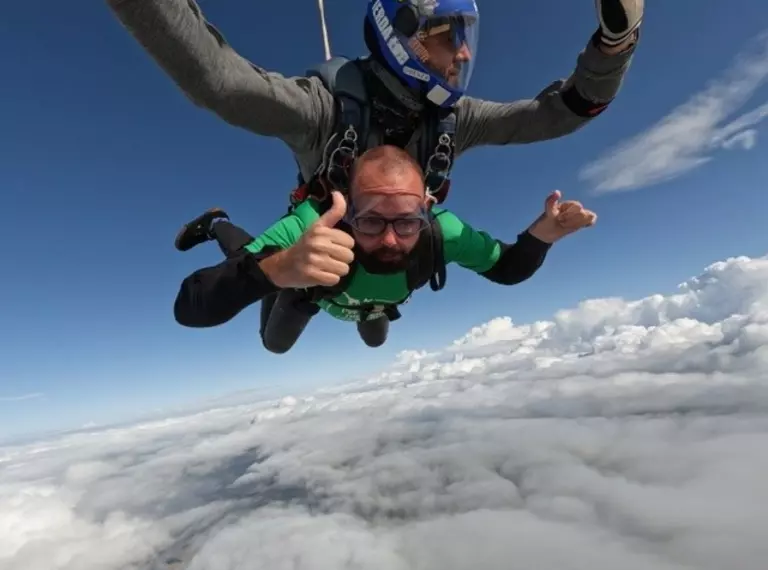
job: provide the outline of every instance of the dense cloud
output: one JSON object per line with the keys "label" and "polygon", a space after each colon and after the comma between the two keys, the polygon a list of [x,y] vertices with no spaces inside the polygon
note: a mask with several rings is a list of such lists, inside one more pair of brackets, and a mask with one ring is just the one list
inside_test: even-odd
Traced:
{"label": "dense cloud", "polygon": [[66,435],[57,439],[0,449],[0,566],[5,570],[112,570],[178,568],[193,570],[507,570],[517,568],[552,570],[763,570],[768,552],[768,259],[739,258],[712,265],[673,296],[654,296],[631,302],[615,299],[591,300],[548,321],[518,326],[502,318],[475,329],[439,353],[404,352],[390,370],[366,382],[318,392],[309,397],[231,407],[129,427]]}

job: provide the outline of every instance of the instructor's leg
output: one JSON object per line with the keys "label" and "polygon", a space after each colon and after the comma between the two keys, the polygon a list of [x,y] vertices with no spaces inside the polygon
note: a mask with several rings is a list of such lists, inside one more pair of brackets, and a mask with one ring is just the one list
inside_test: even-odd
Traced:
{"label": "instructor's leg", "polygon": [[370,347],[378,347],[384,344],[388,336],[390,320],[386,315],[380,317],[372,320],[358,321],[357,326],[358,333],[366,345]]}
{"label": "instructor's leg", "polygon": [[304,292],[286,289],[262,299],[261,324],[261,336],[264,347],[272,353],[283,354],[293,347],[314,315],[319,311],[319,307],[314,303],[310,303],[304,299]]}

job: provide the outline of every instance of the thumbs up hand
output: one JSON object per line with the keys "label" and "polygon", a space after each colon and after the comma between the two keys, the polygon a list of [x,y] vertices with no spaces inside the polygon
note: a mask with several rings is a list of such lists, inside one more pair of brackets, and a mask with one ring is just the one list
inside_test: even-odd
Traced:
{"label": "thumbs up hand", "polygon": [[345,197],[335,190],[332,194],[333,204],[313,225],[309,227],[298,242],[286,250],[273,255],[263,260],[260,266],[274,284],[281,288],[303,288],[317,286],[331,286],[336,284],[349,272],[351,263],[354,259],[353,249],[355,244],[354,237],[335,227],[345,214],[347,207]]}
{"label": "thumbs up hand", "polygon": [[579,201],[570,201],[560,202],[561,191],[553,191],[545,201],[544,213],[529,227],[528,232],[538,239],[547,243],[552,243],[580,229],[594,225],[598,216],[593,212],[584,208]]}

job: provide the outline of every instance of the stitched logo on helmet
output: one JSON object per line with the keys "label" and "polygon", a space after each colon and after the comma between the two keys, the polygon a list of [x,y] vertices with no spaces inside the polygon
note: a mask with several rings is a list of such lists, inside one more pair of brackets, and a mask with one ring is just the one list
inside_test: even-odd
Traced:
{"label": "stitched logo on helmet", "polygon": [[415,78],[422,81],[429,81],[430,77],[427,73],[417,70],[407,66],[403,66],[402,70],[404,74]]}
{"label": "stitched logo on helmet", "polygon": [[372,8],[374,19],[381,35],[386,42],[388,48],[400,65],[404,65],[409,60],[409,55],[399,40],[393,33],[393,29],[380,0],[376,0]]}

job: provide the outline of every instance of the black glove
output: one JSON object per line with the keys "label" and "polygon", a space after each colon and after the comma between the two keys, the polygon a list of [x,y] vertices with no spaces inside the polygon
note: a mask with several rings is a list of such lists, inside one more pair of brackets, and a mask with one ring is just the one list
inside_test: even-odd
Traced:
{"label": "black glove", "polygon": [[595,0],[597,14],[600,25],[601,42],[608,46],[616,46],[627,40],[641,24],[644,8],[644,0]]}

